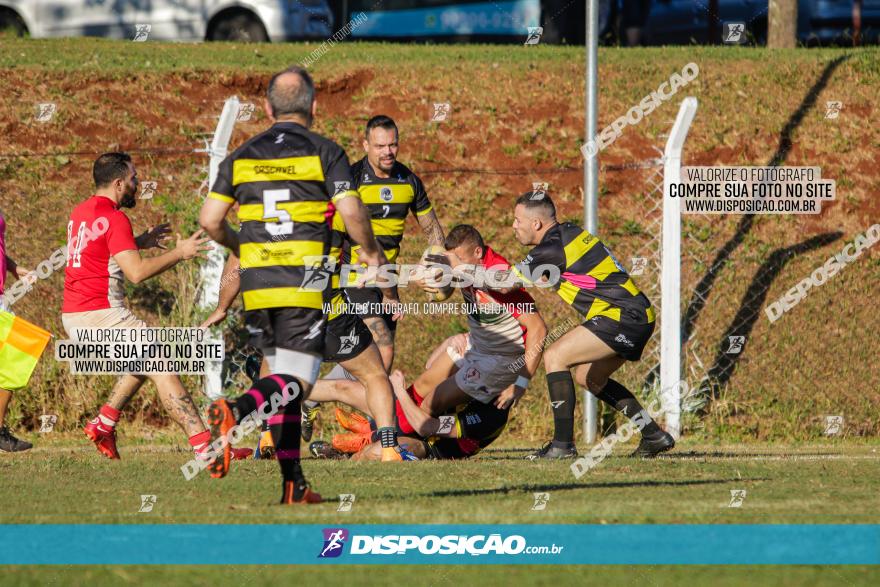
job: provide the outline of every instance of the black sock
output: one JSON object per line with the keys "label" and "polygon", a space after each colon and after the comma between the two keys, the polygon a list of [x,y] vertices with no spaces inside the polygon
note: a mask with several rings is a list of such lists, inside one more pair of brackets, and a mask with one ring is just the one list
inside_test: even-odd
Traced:
{"label": "black sock", "polygon": [[381,427],[383,428],[378,428],[376,432],[381,443],[382,448],[393,448],[398,446],[396,429],[393,427]]}
{"label": "black sock", "polygon": [[[243,418],[258,408],[258,401],[252,394],[248,393],[229,403],[238,424]],[[262,420],[261,427],[261,431],[269,431],[270,427],[267,420]],[[269,397],[264,397],[265,401],[269,401]],[[253,389],[260,390],[253,386]]]}
{"label": "black sock", "polygon": [[574,429],[575,387],[570,371],[566,370],[548,373],[546,377],[554,420],[554,441],[569,445],[574,443]]}
{"label": "black sock", "polygon": [[285,405],[280,414],[273,415],[269,420],[269,425],[275,448],[275,454],[281,468],[282,475],[285,481],[304,479],[300,464],[301,418],[299,396]]}
{"label": "black sock", "polygon": [[[259,404],[258,399],[251,393],[253,390],[260,391],[256,384],[250,390],[241,396],[234,400],[229,400],[228,402],[236,420],[236,423],[240,423],[244,417],[256,410]],[[268,397],[265,398],[268,402]]]}
{"label": "black sock", "polygon": [[[301,418],[302,386],[296,377],[282,374],[269,376],[259,380],[248,393],[238,398],[235,403],[241,418],[252,412],[264,402],[272,403],[271,396],[276,395],[288,401],[278,412],[270,416],[267,422],[275,448],[275,455],[280,467],[283,480],[283,489],[282,502],[301,499],[307,487],[300,460]],[[261,412],[268,413],[270,407],[264,407]]]}
{"label": "black sock", "polygon": [[629,390],[621,384],[613,379],[609,379],[603,389],[595,396],[631,420],[638,413],[643,411],[648,422],[642,430],[642,435],[652,436],[662,431],[653,419]]}

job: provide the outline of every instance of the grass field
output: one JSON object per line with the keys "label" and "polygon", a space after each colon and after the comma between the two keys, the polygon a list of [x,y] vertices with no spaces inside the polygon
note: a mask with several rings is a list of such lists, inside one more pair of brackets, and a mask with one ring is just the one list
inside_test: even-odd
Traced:
{"label": "grass field", "polygon": [[[162,434],[148,440],[122,437],[123,460],[111,463],[93,451],[88,443],[70,435],[42,436],[40,447],[22,455],[0,455],[0,523],[62,524],[105,523],[147,524],[160,523],[269,523],[346,525],[364,523],[495,523],[560,524],[668,523],[679,524],[798,523],[879,523],[880,444],[847,442],[796,445],[698,445],[685,442],[675,451],[650,462],[626,458],[633,446],[616,447],[615,454],[577,481],[564,463],[524,463],[522,446],[489,450],[469,462],[424,462],[390,465],[306,460],[304,466],[315,487],[331,499],[338,493],[356,493],[352,512],[338,512],[336,501],[303,509],[276,506],[278,476],[274,461],[239,461],[225,480],[213,480],[204,474],[187,483],[177,469],[190,455]],[[169,585],[257,585],[276,581],[306,581],[311,585],[370,585],[394,583],[443,587],[466,585],[601,585],[622,582],[659,586],[687,584],[702,585],[856,586],[876,584],[880,571],[875,567],[808,567],[690,566],[580,567],[518,566],[502,567],[378,566],[337,568],[253,566],[217,567],[106,566],[6,567],[0,574],[0,585],[164,584]],[[534,491],[551,493],[545,511],[531,511]],[[142,493],[158,496],[152,513],[138,513]],[[739,508],[728,507],[732,489],[745,489],[747,495]]]}
{"label": "grass field", "polygon": [[[17,394],[8,419],[14,430],[37,444],[28,454],[0,455],[0,523],[29,524],[290,523],[476,523],[593,524],[880,523],[880,361],[880,316],[872,303],[880,278],[879,246],[771,325],[761,310],[880,218],[880,126],[875,125],[880,66],[879,49],[771,51],[736,47],[600,49],[600,128],[610,123],[691,60],[701,73],[684,93],[626,132],[600,156],[600,235],[623,260],[641,253],[650,242],[646,170],[633,166],[657,156],[682,95],[698,96],[701,106],[685,147],[685,165],[816,165],[837,182],[838,200],[814,216],[717,217],[684,219],[684,280],[692,336],[684,352],[689,366],[725,366],[724,383],[703,416],[687,416],[684,439],[674,452],[650,462],[625,458],[635,445],[617,446],[614,455],[577,481],[565,463],[528,463],[521,457],[546,438],[552,422],[541,371],[497,444],[472,462],[421,462],[395,466],[307,460],[304,466],[311,481],[331,502],[306,509],[277,507],[279,476],[274,462],[240,462],[221,482],[202,475],[187,483],[178,469],[191,456],[148,388],[126,411],[120,434],[123,461],[107,462],[78,432],[109,391],[112,378],[73,377],[46,353],[28,389]],[[69,209],[91,191],[90,167],[95,155],[111,148],[133,151],[142,180],[158,180],[156,197],[131,212],[136,232],[164,220],[182,233],[194,228],[208,158],[198,151],[228,95],[259,104],[271,73],[307,57],[318,44],[250,45],[134,43],[79,38],[74,40],[0,40],[0,133],[0,204],[6,216],[9,252],[24,266],[33,267],[64,242]],[[525,253],[509,232],[511,201],[535,181],[548,181],[564,219],[578,221],[582,216],[583,50],[575,47],[425,46],[341,43],[314,64],[320,108],[314,129],[343,144],[352,159],[360,158],[360,128],[371,114],[388,113],[403,129],[401,159],[422,176],[443,225],[474,221],[497,250],[515,259]],[[877,585],[877,568],[855,567],[361,567],[64,567],[3,567],[0,585],[89,584],[260,585],[279,582],[315,585],[650,585]],[[188,265],[127,292],[133,309],[156,325],[194,325],[200,317],[192,302],[197,268]],[[461,317],[426,320],[406,318],[400,323],[398,365],[413,376],[434,344],[464,327]],[[60,335],[61,275],[52,275],[15,306],[18,314]],[[554,296],[541,294],[537,299],[551,329],[572,315]],[[718,359],[728,334],[746,334],[749,344],[731,365]],[[403,245],[401,261],[415,261],[426,244],[413,221]],[[268,123],[258,108],[252,121],[236,125],[232,148]],[[621,372],[622,379],[637,390],[654,365],[648,359]],[[831,440],[822,434],[826,415],[844,415],[843,434]],[[59,106],[52,124],[34,123],[34,109],[45,101]],[[441,126],[430,121],[433,102],[451,102],[451,118]],[[58,414],[56,433],[36,435],[40,414]],[[357,495],[352,512],[337,512],[333,498],[343,492]],[[844,103],[838,120],[825,120],[825,101]],[[534,492],[551,493],[546,510],[532,511]],[[137,512],[144,493],[158,497],[152,513]],[[747,491],[741,507],[730,508],[731,490]],[[715,286],[697,293],[693,287],[708,275]],[[714,256],[728,245],[731,255],[719,261]]]}
{"label": "grass field", "polygon": [[[315,488],[333,502],[309,508],[280,508],[274,505],[280,494],[277,464],[266,461],[237,462],[227,479],[214,480],[204,473],[186,482],[178,469],[191,455],[161,436],[148,444],[121,439],[122,461],[111,463],[96,453],[86,440],[67,437],[43,440],[39,447],[25,454],[0,457],[0,522],[18,523],[458,523],[880,523],[880,443],[807,444],[789,447],[777,445],[699,445],[685,441],[673,452],[649,462],[626,457],[635,444],[616,447],[615,454],[576,481],[566,463],[523,462],[526,446],[502,446],[467,462],[418,462],[400,465],[307,460],[304,467]],[[357,495],[352,512],[337,512],[336,496],[344,492]],[[550,492],[549,506],[543,511],[532,511],[534,492]],[[138,513],[141,494],[157,495],[157,503],[151,513]],[[745,489],[747,494],[741,508],[728,508],[733,489]]]}

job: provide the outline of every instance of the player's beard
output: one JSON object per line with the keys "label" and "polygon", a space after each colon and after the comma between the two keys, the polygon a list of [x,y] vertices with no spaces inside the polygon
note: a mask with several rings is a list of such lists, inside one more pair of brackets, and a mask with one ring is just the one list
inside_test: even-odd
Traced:
{"label": "player's beard", "polygon": [[137,186],[130,186],[130,190],[127,190],[119,204],[120,208],[133,208],[136,206],[137,200],[136,196],[137,192]]}
{"label": "player's beard", "polygon": [[378,164],[379,168],[385,173],[389,174],[393,169],[396,162],[396,158],[391,158],[389,162],[385,160],[379,159]]}

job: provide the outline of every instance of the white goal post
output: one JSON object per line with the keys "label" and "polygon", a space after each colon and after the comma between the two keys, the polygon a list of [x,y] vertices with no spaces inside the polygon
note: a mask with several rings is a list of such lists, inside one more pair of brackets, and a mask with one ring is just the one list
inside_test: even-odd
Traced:
{"label": "white goal post", "polygon": [[[208,179],[208,194],[215,183],[220,163],[226,158],[229,143],[238,116],[240,104],[238,97],[233,96],[226,100],[208,150],[210,157]],[[208,253],[206,262],[200,267],[200,281],[201,285],[198,305],[200,309],[213,309],[218,302],[225,256],[222,247],[216,246]],[[218,362],[209,362],[204,379],[204,390],[207,397],[213,400],[223,396],[222,377],[222,364]],[[214,326],[211,330],[210,338],[222,340],[222,329]]]}
{"label": "white goal post", "polygon": [[681,199],[669,197],[671,184],[680,182],[681,157],[684,144],[699,103],[695,97],[686,97],[682,102],[664,151],[661,266],[660,371],[661,408],[664,414],[666,429],[676,439],[680,438],[681,388],[679,384],[681,374]]}
{"label": "white goal post", "polygon": [[[684,145],[699,103],[695,97],[687,97],[682,102],[666,143],[663,155],[662,223],[660,243],[660,317],[659,339],[660,353],[659,384],[661,409],[666,430],[678,440],[681,433],[681,385],[682,346],[681,335],[681,206],[679,199],[669,197],[670,184],[680,182],[681,158]],[[598,410],[594,407],[595,397],[589,391],[584,390],[584,411],[585,429],[584,434],[587,444],[594,444],[598,435]]]}

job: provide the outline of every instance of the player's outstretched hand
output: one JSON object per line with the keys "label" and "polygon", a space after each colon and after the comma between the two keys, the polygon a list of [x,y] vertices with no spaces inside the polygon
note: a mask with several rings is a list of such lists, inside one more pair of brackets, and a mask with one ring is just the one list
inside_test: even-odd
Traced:
{"label": "player's outstretched hand", "polygon": [[521,397],[525,394],[526,389],[511,385],[499,394],[494,401],[495,406],[500,409],[507,409],[516,405]]}
{"label": "player's outstretched hand", "polygon": [[213,250],[213,246],[209,244],[211,239],[205,235],[204,230],[200,229],[186,239],[181,239],[181,235],[177,234],[177,239],[176,250],[179,250],[183,260],[187,260],[199,256],[206,257],[207,251]]}
{"label": "player's outstretched hand", "polygon": [[213,311],[200,325],[199,328],[209,328],[221,323],[224,322],[227,316],[227,312],[219,308]]}
{"label": "player's outstretched hand", "polygon": [[392,388],[396,396],[406,395],[406,382],[405,377],[401,370],[396,369],[389,375],[389,380],[392,385]]}
{"label": "player's outstretched hand", "polygon": [[164,223],[149,229],[135,239],[139,249],[159,248],[163,250],[167,248],[164,244],[165,240],[170,237],[171,230],[169,223]]}

